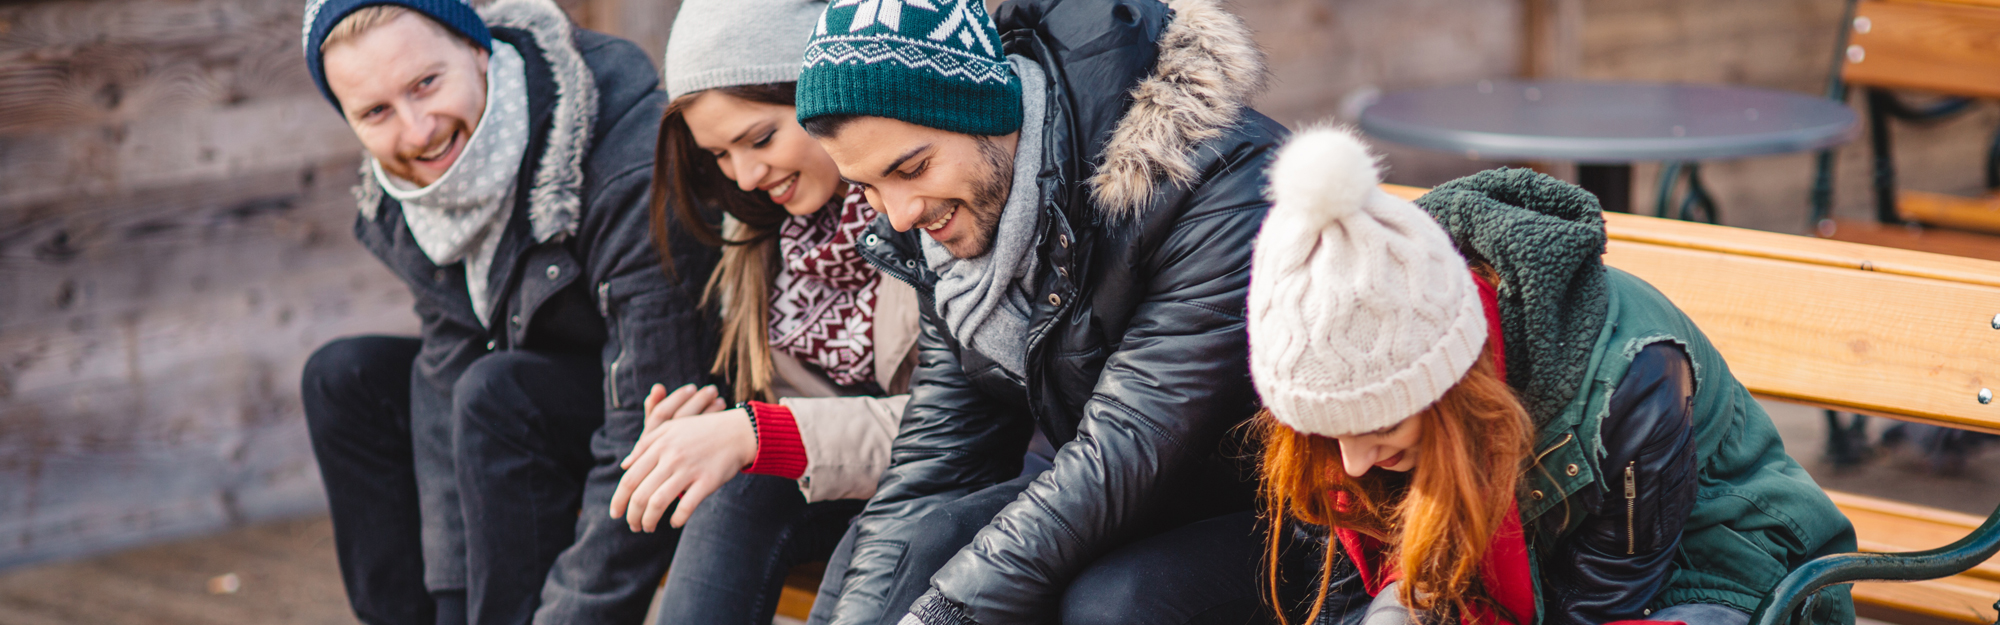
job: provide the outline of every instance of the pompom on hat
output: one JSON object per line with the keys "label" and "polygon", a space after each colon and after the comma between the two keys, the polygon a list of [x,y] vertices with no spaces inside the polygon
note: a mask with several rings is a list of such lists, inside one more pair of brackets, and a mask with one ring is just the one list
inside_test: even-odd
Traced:
{"label": "pompom on hat", "polygon": [[1488,338],[1488,322],[1476,282],[1444,229],[1418,206],[1380,191],[1378,162],[1350,129],[1321,128],[1299,133],[1282,148],[1270,171],[1271,206],[1253,253],[1248,309],[1250,368],[1258,393],[1276,419],[1299,432],[1327,436],[1363,434],[1395,425],[1434,403],[1475,364]]}

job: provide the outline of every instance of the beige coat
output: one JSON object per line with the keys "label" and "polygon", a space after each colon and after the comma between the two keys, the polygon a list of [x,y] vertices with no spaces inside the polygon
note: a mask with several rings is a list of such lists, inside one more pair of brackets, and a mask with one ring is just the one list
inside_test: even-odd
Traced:
{"label": "beige coat", "polygon": [[839,390],[823,373],[780,351],[773,350],[775,392],[792,412],[809,459],[798,486],[808,502],[844,499],[867,499],[874,494],[879,477],[889,464],[889,449],[897,432],[915,362],[919,307],[915,291],[904,282],[884,276],[879,281],[873,327],[876,381],[892,397],[840,396]]}

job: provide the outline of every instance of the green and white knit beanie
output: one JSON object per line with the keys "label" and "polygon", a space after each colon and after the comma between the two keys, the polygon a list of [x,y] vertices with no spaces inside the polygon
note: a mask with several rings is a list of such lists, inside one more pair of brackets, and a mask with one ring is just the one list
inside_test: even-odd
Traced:
{"label": "green and white knit beanie", "polygon": [[1487,340],[1488,323],[1476,282],[1444,229],[1418,206],[1380,191],[1376,160],[1349,130],[1319,129],[1298,133],[1281,149],[1270,171],[1272,204],[1253,250],[1247,317],[1251,375],[1263,402],[1277,420],[1297,431],[1330,437],[1366,433],[1397,424],[1438,400],[1474,365]]}
{"label": "green and white knit beanie", "polygon": [[993,136],[1017,132],[1023,120],[1021,86],[1001,48],[997,30],[981,0],[836,0],[827,7],[806,47],[797,92],[797,118],[802,122],[824,115],[838,114],[883,117],[956,133]]}

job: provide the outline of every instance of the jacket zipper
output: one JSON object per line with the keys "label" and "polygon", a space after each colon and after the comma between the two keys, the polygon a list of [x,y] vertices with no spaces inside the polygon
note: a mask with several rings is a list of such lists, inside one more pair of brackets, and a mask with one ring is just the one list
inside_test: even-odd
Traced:
{"label": "jacket zipper", "polygon": [[[618,354],[611,364],[607,373],[606,381],[612,409],[621,406],[617,377],[624,356],[627,352],[627,347],[621,339]],[[609,326],[609,331],[614,333],[618,331],[616,320],[612,315],[609,300],[610,291],[608,282],[601,282],[597,288],[598,301],[600,312],[607,320]]]}
{"label": "jacket zipper", "polygon": [[1636,482],[1636,461],[1631,461],[1625,469],[1624,478],[1624,493],[1627,504],[1627,519],[1628,555],[1636,554],[1635,515],[1637,491]]}

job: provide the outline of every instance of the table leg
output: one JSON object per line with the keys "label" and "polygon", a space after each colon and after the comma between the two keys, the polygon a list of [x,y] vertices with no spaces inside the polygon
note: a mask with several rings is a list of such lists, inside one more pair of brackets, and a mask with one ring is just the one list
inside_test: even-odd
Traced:
{"label": "table leg", "polygon": [[1579,164],[1578,169],[1579,186],[1598,196],[1604,211],[1630,213],[1631,181],[1631,166],[1627,164]]}

